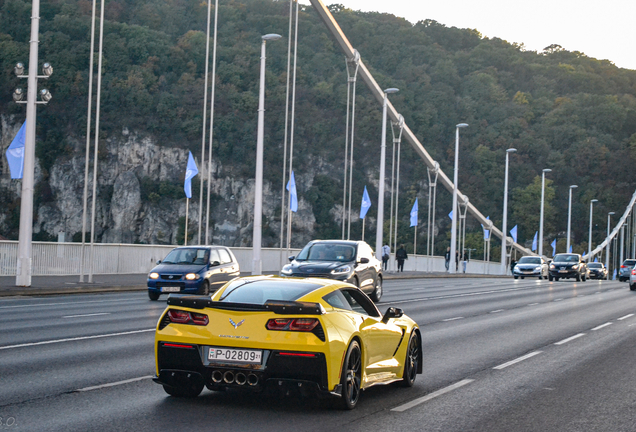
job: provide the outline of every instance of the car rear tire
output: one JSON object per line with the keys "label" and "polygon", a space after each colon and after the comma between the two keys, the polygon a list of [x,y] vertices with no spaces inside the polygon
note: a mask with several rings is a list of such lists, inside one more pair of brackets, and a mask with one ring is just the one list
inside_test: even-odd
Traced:
{"label": "car rear tire", "polygon": [[514,276],[514,279],[518,279],[518,276]]}
{"label": "car rear tire", "polygon": [[402,385],[405,387],[412,387],[416,379],[419,367],[420,352],[419,347],[419,340],[415,331],[413,331],[410,337],[405,359]]}
{"label": "car rear tire", "polygon": [[198,293],[200,295],[209,295],[210,291],[210,284],[208,280],[204,280],[199,288]]}
{"label": "car rear tire", "polygon": [[341,375],[341,379],[342,395],[340,399],[340,408],[349,410],[354,409],[358,401],[361,391],[362,363],[361,358],[361,350],[358,342],[354,340],[348,347]]}
{"label": "car rear tire", "polygon": [[632,291],[636,291],[636,284],[630,284],[630,290]]}
{"label": "car rear tire", "polygon": [[371,294],[370,297],[375,303],[379,302],[382,296],[383,292],[383,288],[382,284],[383,282],[382,277],[378,275],[376,279],[375,284],[374,290]]}
{"label": "car rear tire", "polygon": [[193,398],[198,396],[202,391],[205,385],[201,382],[197,383],[193,383],[183,386],[175,387],[163,385],[164,391],[171,396],[176,397]]}
{"label": "car rear tire", "polygon": [[160,295],[160,294],[155,292],[149,291],[148,292],[148,296],[151,301],[156,301],[159,299]]}

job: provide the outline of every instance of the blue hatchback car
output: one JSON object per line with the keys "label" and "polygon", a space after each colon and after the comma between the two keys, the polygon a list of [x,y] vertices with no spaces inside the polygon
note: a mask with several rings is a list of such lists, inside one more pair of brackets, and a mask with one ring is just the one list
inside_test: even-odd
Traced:
{"label": "blue hatchback car", "polygon": [[240,275],[240,268],[235,256],[230,249],[220,246],[186,246],[173,249],[162,261],[158,261],[156,266],[149,273],[147,283],[149,300],[157,300],[164,293],[178,293],[208,295],[212,293],[227,282]]}

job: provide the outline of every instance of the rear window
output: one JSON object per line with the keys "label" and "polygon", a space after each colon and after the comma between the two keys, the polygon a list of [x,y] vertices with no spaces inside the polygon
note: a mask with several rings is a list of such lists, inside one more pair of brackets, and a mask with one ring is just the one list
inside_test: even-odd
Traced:
{"label": "rear window", "polygon": [[623,265],[628,266],[634,266],[636,264],[636,260],[631,260],[631,259],[629,260],[625,260],[623,263]]}
{"label": "rear window", "polygon": [[295,301],[318,288],[322,287],[322,285],[308,282],[298,281],[283,281],[274,279],[270,280],[256,280],[252,281],[243,279],[239,279],[229,284],[223,293],[219,301],[224,302],[256,304],[263,305],[269,300],[276,301]]}

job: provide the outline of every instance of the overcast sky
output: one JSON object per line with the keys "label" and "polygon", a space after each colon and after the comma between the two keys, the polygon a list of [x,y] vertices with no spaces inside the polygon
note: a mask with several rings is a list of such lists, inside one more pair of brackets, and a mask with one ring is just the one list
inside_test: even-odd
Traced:
{"label": "overcast sky", "polygon": [[636,70],[636,0],[535,0],[531,1],[489,0],[474,1],[384,0],[323,0],[326,5],[337,3],[354,10],[386,12],[404,18],[413,23],[426,19],[432,19],[449,27],[469,28],[478,30],[483,36],[500,38],[512,43],[523,43],[527,50],[540,50],[552,44],[557,44],[569,51],[580,51],[590,57],[610,60],[619,67]]}

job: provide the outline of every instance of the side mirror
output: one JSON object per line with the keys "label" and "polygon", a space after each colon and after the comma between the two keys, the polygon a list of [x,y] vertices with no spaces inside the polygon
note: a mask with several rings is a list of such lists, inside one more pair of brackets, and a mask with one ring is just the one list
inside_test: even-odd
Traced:
{"label": "side mirror", "polygon": [[157,265],[161,263],[162,261],[161,260],[157,260],[156,263]]}
{"label": "side mirror", "polygon": [[402,317],[404,313],[402,309],[393,307],[389,307],[385,313],[382,319],[382,322],[386,324],[390,319],[394,318],[398,318]]}
{"label": "side mirror", "polygon": [[369,258],[365,257],[363,257],[360,259],[360,263],[365,264],[369,263],[370,262]]}
{"label": "side mirror", "polygon": [[288,259],[290,262],[294,260],[295,258],[295,256],[289,256]]}
{"label": "side mirror", "polygon": [[220,264],[220,262],[218,261],[211,261],[210,264],[212,267],[219,266]]}

